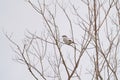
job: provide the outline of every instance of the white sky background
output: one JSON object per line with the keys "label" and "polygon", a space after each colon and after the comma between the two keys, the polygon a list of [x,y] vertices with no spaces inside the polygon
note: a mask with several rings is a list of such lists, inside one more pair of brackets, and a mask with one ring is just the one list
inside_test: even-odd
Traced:
{"label": "white sky background", "polygon": [[11,50],[10,45],[11,45],[10,43],[3,34],[3,31],[8,33],[9,34],[13,33],[14,36],[13,36],[16,41],[21,41],[23,39],[23,35],[24,35],[26,29],[29,29],[31,31],[36,31],[41,28],[39,26],[40,19],[38,15],[25,0],[0,0],[0,80],[32,80],[32,79],[34,80],[31,75],[28,71],[26,67],[23,65],[18,63],[13,60],[15,56],[14,52]]}
{"label": "white sky background", "polygon": [[[11,50],[10,45],[11,45],[9,41],[7,39],[3,34],[3,31],[8,33],[9,34],[13,33],[13,40],[20,42],[24,37],[25,32],[27,29],[31,31],[32,32],[39,32],[41,29],[41,24],[40,24],[42,21],[40,15],[24,0],[0,0],[0,79],[3,80],[34,80],[31,75],[28,71],[26,67],[25,66],[14,61],[13,60],[15,56],[15,53]],[[63,17],[62,19],[61,14],[63,13],[59,13],[58,21],[58,23],[60,19],[62,21],[58,24],[61,26],[64,26],[60,29],[64,29],[62,30],[61,31],[61,36],[62,34],[66,34],[70,36],[71,37],[69,29],[67,32],[67,27],[65,27],[68,24],[61,24],[62,22],[66,23],[68,22],[64,22],[68,20],[64,19],[63,21]],[[88,63],[86,59],[87,58],[83,59],[81,63]],[[81,12],[79,13],[83,13],[80,15],[85,15],[82,7],[79,8],[81,8]],[[80,34],[75,33],[76,36],[80,36]],[[82,80],[87,80],[88,78],[86,77]],[[86,17],[87,16],[83,17],[86,18]],[[66,46],[63,47],[66,48]],[[75,31],[77,31],[76,29]]]}
{"label": "white sky background", "polygon": [[[5,36],[4,37],[3,31],[8,33],[9,34],[13,33],[13,40],[14,40],[19,43],[21,42],[21,41],[24,37],[25,32],[27,29],[31,31],[32,32],[37,32],[41,30],[41,26],[40,22],[42,22],[40,17],[38,13],[24,0],[0,0],[0,79],[3,80],[34,80],[31,75],[28,71],[26,67],[23,65],[18,63],[13,60],[15,56],[15,53],[11,50],[10,45],[11,45],[10,43]],[[60,21],[59,25],[64,27],[62,29],[61,36],[62,34],[66,34],[70,36],[70,30],[67,31],[67,27],[64,26],[68,25],[65,23],[68,23],[66,19],[64,19],[61,17],[62,13],[61,14],[59,10],[58,21],[59,22],[61,18],[61,23]],[[67,3],[65,6],[66,7]],[[82,13],[84,14],[83,11]],[[64,22],[65,24],[62,23]],[[78,35],[80,34],[75,34]]]}

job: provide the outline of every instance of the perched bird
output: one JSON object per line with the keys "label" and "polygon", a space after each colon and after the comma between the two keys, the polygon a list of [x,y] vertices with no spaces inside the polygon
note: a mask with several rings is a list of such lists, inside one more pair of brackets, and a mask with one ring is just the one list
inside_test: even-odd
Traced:
{"label": "perched bird", "polygon": [[73,43],[75,43],[65,35],[62,36],[62,37],[65,44],[69,45]]}

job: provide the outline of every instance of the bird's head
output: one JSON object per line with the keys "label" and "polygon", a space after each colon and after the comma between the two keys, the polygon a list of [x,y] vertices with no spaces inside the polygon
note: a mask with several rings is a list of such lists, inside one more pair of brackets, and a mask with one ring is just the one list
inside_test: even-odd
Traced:
{"label": "bird's head", "polygon": [[65,35],[61,36],[64,37],[68,37]]}

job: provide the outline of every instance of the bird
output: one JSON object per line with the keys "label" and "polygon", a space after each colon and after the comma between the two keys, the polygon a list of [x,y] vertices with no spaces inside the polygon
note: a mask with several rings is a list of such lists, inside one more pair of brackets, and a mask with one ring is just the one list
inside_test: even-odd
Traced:
{"label": "bird", "polygon": [[69,38],[65,35],[62,36],[62,37],[65,44],[70,45],[75,42]]}

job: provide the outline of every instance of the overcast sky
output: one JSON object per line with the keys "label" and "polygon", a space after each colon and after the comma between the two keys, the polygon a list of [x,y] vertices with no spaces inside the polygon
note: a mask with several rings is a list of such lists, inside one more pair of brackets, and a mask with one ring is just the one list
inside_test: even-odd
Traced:
{"label": "overcast sky", "polygon": [[[13,34],[12,39],[19,43],[20,43],[21,40],[23,40],[24,36],[26,30],[28,30],[32,32],[38,32],[41,28],[41,23],[40,25],[41,20],[40,15],[24,0],[0,0],[0,65],[0,75],[1,80],[31,80],[33,79],[31,75],[25,66],[13,60],[14,59],[16,54],[11,50],[10,46],[12,45],[9,41],[5,36],[3,33],[7,33],[8,35]],[[62,31],[67,32],[65,28],[65,26],[63,31],[62,29]],[[64,25],[66,25],[67,24],[62,24]],[[64,19],[63,22],[65,22]],[[62,21],[60,22],[62,23]],[[61,19],[61,16],[60,17]]]}
{"label": "overcast sky", "polygon": [[[41,23],[40,25],[41,20],[40,15],[24,0],[0,0],[0,80],[34,80],[33,78],[27,69],[26,66],[19,63],[14,60],[15,56],[15,53],[11,50],[10,46],[11,44],[8,39],[7,39],[3,33],[12,34],[13,34],[13,40],[17,41],[15,42],[20,42],[24,37],[25,31],[28,30],[32,32],[39,32],[37,31],[41,30]],[[65,26],[64,29],[60,31],[64,31],[60,33],[62,33],[69,34]],[[67,24],[61,24],[63,20],[64,23],[67,23],[64,20],[66,19],[62,19],[60,22],[60,26],[64,26]],[[86,57],[84,62],[84,60],[83,59],[83,63],[86,61],[87,63]],[[82,14],[84,14],[84,11],[82,11]],[[59,16],[61,20],[61,16],[57,15]],[[78,34],[74,33],[76,34],[74,35],[80,35]],[[80,9],[83,10],[83,9],[84,8]],[[63,29],[63,27],[61,28]],[[79,28],[75,28],[77,29]],[[78,30],[74,30],[76,31]],[[59,13],[60,15],[60,12]]]}
{"label": "overcast sky", "polygon": [[[41,23],[40,25],[41,20],[40,16],[28,3],[24,0],[0,0],[0,65],[0,70],[1,80],[31,80],[33,79],[31,75],[27,69],[24,65],[20,64],[13,60],[15,57],[15,53],[11,50],[10,45],[11,45],[9,41],[5,36],[3,33],[4,32],[8,34],[9,35],[13,33],[13,40],[20,42],[24,37],[24,36],[26,29],[27,29],[33,32],[37,31],[38,32],[41,28]],[[61,23],[58,25],[62,26],[66,26],[67,25],[62,22],[67,23],[65,19],[61,19],[63,20],[59,21]],[[67,30],[66,28],[68,27],[64,27],[64,28],[61,33],[68,34],[69,34],[69,31],[65,31]],[[60,14],[61,15],[59,11],[59,13],[58,17],[59,19],[61,18]]]}
{"label": "overcast sky", "polygon": [[11,50],[10,45],[11,45],[10,43],[3,34],[3,32],[7,32],[9,34],[13,33],[13,34],[16,39],[14,40],[18,40],[18,41],[22,39],[26,29],[28,29],[32,31],[34,31],[38,29],[39,29],[39,24],[38,24],[40,21],[38,14],[35,13],[35,12],[28,3],[24,0],[0,0],[0,79],[3,80],[33,80],[33,79],[30,73],[28,72],[26,67],[18,63],[13,60],[15,56],[15,53]]}

